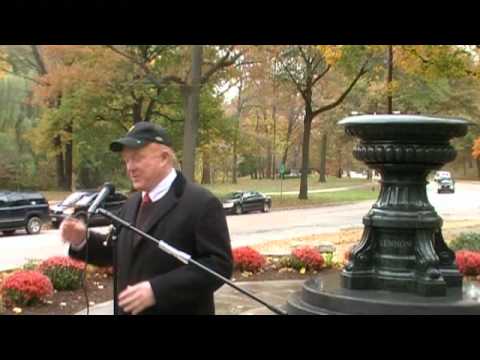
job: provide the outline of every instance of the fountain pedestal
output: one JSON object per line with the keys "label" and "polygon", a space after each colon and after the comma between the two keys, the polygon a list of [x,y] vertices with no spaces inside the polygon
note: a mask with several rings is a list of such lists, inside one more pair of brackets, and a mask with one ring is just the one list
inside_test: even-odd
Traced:
{"label": "fountain pedestal", "polygon": [[[425,312],[429,303],[442,299],[442,306],[437,307],[442,314],[445,309],[455,312],[452,307],[444,304],[458,303],[457,313],[468,310],[480,313],[480,305],[473,299],[464,298],[462,290],[462,277],[456,265],[454,252],[449,249],[442,236],[442,220],[428,200],[426,188],[428,174],[456,158],[456,151],[449,143],[452,138],[465,136],[468,124],[465,120],[402,115],[350,116],[338,124],[345,126],[346,133],[361,140],[352,153],[356,158],[381,174],[381,189],[378,199],[363,219],[364,229],[362,237],[352,252],[350,259],[342,271],[339,279],[319,276],[306,282],[302,294],[295,294],[289,299],[287,307],[290,313],[318,313],[339,312],[366,313],[376,306],[390,313],[409,313],[408,308],[415,313],[420,309]],[[338,308],[334,303],[346,305]]]}

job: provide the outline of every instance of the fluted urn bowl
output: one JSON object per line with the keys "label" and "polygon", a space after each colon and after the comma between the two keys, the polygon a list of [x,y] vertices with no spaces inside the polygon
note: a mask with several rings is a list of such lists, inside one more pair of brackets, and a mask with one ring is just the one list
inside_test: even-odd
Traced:
{"label": "fluted urn bowl", "polygon": [[[381,174],[381,189],[378,199],[363,219],[364,232],[338,280],[329,276],[307,280],[301,294],[296,294],[289,299],[288,308],[291,313],[348,313],[347,308],[358,313],[366,313],[384,310],[389,313],[412,313],[428,309],[431,298],[446,298],[437,304],[439,313],[445,313],[452,295],[457,301],[463,302],[462,277],[455,262],[455,254],[447,246],[442,235],[442,220],[428,200],[426,188],[428,174],[456,158],[456,151],[450,143],[450,139],[466,136],[469,122],[461,119],[403,115],[364,115],[345,118],[338,123],[344,126],[347,134],[360,139],[353,152],[354,157]],[[479,311],[477,301],[472,301],[465,305],[471,312]],[[413,312],[408,311],[413,303],[420,304]],[[402,299],[410,300],[410,305],[406,306]]]}

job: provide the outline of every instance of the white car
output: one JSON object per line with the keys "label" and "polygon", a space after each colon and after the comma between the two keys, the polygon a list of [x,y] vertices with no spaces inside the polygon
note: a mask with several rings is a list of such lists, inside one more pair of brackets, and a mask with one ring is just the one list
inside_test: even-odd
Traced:
{"label": "white car", "polygon": [[445,179],[452,179],[451,173],[448,171],[438,171],[435,173],[434,180],[434,181],[438,183],[440,180]]}

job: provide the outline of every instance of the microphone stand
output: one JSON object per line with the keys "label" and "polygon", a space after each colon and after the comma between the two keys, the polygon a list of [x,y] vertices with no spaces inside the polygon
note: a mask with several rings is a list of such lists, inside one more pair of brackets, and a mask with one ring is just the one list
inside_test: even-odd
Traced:
{"label": "microphone stand", "polygon": [[117,241],[118,231],[117,227],[113,226],[113,231],[111,239],[112,243],[113,261],[113,283],[114,303],[113,301],[114,309],[114,314],[118,314],[118,304],[116,299],[118,290],[118,278],[117,271],[118,273],[117,258],[118,260],[117,253]]}
{"label": "microphone stand", "polygon": [[[162,240],[158,240],[152,236],[140,230],[126,221],[118,217],[112,213],[102,208],[98,208],[95,212],[105,216],[147,239],[155,242],[160,249],[170,255],[176,258],[184,264],[191,264],[207,272],[245,295],[265,306],[274,313],[278,315],[287,315],[286,312],[273,305],[267,303],[253,294],[237,285],[228,279],[195,260],[191,258],[191,255],[181,251],[166,243]],[[114,256],[115,276],[117,271],[116,266],[116,240],[115,238],[113,245]],[[115,279],[114,287],[116,288],[116,281]],[[116,295],[116,289],[114,289],[115,297]],[[116,303],[114,300],[114,307]]]}

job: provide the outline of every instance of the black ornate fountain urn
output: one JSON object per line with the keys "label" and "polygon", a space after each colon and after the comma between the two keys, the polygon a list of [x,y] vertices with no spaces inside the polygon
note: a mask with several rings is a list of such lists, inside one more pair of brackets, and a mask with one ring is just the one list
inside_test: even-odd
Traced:
{"label": "black ornate fountain urn", "polygon": [[429,313],[480,313],[480,303],[462,293],[462,276],[457,269],[454,252],[449,249],[442,236],[442,220],[428,200],[426,188],[428,174],[456,158],[456,151],[449,143],[452,138],[466,136],[468,124],[466,120],[404,115],[363,115],[343,119],[339,124],[345,126],[346,133],[360,140],[353,153],[356,158],[381,174],[381,190],[377,201],[363,219],[364,229],[362,238],[352,252],[350,259],[339,276],[335,274],[310,279],[304,285],[302,292],[292,295],[287,303],[288,312],[294,314],[324,314],[347,313],[357,314],[384,313],[402,314]]}

